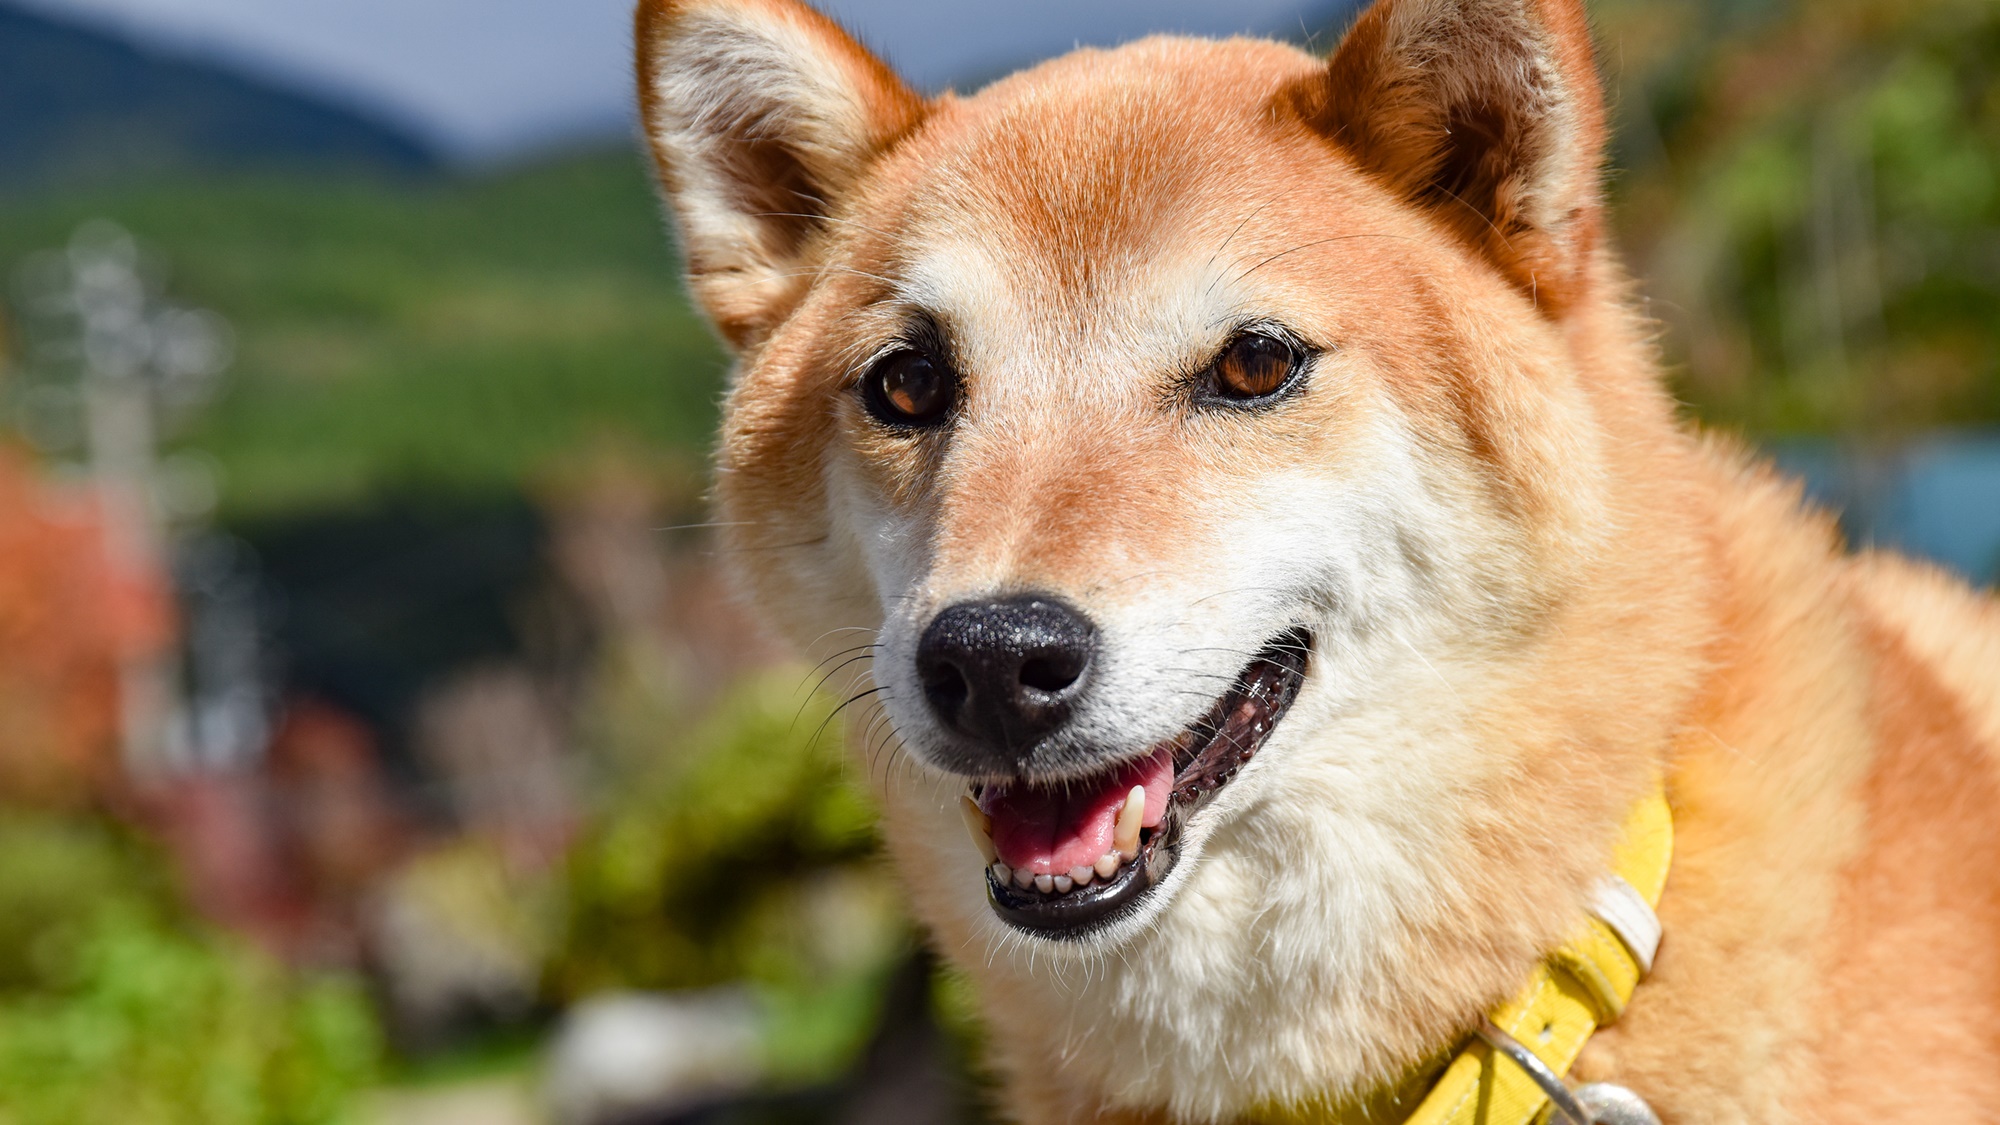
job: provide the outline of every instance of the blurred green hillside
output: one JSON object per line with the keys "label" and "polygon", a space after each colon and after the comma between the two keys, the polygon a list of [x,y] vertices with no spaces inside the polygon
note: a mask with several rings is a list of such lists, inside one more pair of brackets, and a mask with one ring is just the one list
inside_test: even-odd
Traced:
{"label": "blurred green hillside", "polygon": [[64,243],[78,224],[95,217],[113,218],[171,265],[174,297],[222,312],[238,333],[237,357],[218,402],[176,440],[213,457],[221,470],[224,518],[349,504],[392,489],[503,492],[579,451],[611,445],[697,465],[709,439],[724,365],[710,334],[687,308],[652,189],[635,155],[619,151],[577,154],[489,177],[397,185],[365,180],[214,177],[16,203],[0,212],[0,264]]}
{"label": "blurred green hillside", "polygon": [[396,123],[206,61],[123,38],[86,17],[82,22],[0,1],[0,193],[14,195],[128,182],[150,175],[204,173],[213,169],[364,172],[407,177],[436,169],[439,160],[426,143]]}

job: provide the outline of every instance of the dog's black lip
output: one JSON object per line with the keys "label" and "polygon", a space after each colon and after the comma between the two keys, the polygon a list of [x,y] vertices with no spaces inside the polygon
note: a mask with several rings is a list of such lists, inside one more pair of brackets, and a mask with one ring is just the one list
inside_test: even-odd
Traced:
{"label": "dog's black lip", "polygon": [[[1235,683],[1202,718],[1176,739],[1176,775],[1162,822],[1142,833],[1139,858],[1121,867],[1111,879],[1057,895],[1040,895],[1000,881],[989,868],[986,875],[990,906],[1001,919],[1018,929],[1056,940],[1082,939],[1124,917],[1165,880],[1179,860],[1181,835],[1186,824],[1248,763],[1283,718],[1304,682],[1312,638],[1304,628],[1294,628],[1273,639],[1248,662]],[[1232,732],[1227,720],[1243,703],[1262,695],[1261,714],[1241,732]],[[1237,735],[1225,745],[1223,735]]]}

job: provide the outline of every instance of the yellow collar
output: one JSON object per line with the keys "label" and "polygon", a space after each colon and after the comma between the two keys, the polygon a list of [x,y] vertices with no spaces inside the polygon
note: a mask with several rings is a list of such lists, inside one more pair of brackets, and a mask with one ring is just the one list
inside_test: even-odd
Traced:
{"label": "yellow collar", "polygon": [[[1521,992],[1488,1015],[1489,1025],[1527,1049],[1558,1076],[1566,1073],[1595,1029],[1616,1020],[1650,965],[1660,936],[1652,911],[1662,892],[1672,854],[1674,824],[1663,790],[1657,787],[1629,813],[1611,863],[1611,875],[1600,884],[1591,917],[1583,930],[1539,965]],[[1364,1104],[1304,1103],[1257,1115],[1266,1125],[1360,1125],[1394,1120],[1393,1108],[1422,1093],[1404,1125],[1532,1125],[1549,1105],[1549,1097],[1520,1064],[1498,1056],[1486,1041],[1476,1038],[1453,1056],[1438,1075],[1426,1092],[1404,1088]]]}

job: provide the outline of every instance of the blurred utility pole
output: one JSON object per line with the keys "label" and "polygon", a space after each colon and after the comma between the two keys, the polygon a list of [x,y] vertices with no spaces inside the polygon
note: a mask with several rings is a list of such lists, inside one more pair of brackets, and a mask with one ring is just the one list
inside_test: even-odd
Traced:
{"label": "blurred utility pole", "polygon": [[[164,583],[172,570],[158,441],[163,419],[208,397],[228,361],[231,341],[226,323],[213,313],[165,305],[149,286],[139,248],[128,231],[101,219],[80,226],[66,250],[31,261],[21,277],[28,308],[47,330],[38,366],[61,368],[68,377],[36,388],[41,396],[27,414],[46,429],[80,428],[102,516],[107,562],[113,574],[159,576]],[[140,778],[188,764],[192,747],[177,650],[169,645],[156,652],[124,655],[119,672],[122,747],[127,771]]]}

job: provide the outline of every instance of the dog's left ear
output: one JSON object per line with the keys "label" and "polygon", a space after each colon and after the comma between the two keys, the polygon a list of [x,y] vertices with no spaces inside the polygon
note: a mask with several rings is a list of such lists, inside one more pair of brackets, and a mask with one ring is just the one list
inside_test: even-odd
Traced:
{"label": "dog's left ear", "polygon": [[823,15],[795,0],[640,0],[636,30],[641,118],[663,185],[677,215],[690,287],[719,331],[736,348],[753,345],[786,316],[806,288],[813,245],[836,207],[885,148],[920,122],[926,104],[884,64]]}
{"label": "dog's left ear", "polygon": [[1580,295],[1601,232],[1600,169],[1605,136],[1603,100],[1582,0],[1378,0],[1351,27],[1323,73],[1294,90],[1295,103],[1309,122],[1402,196],[1428,209],[1544,308],[1557,315]]}

